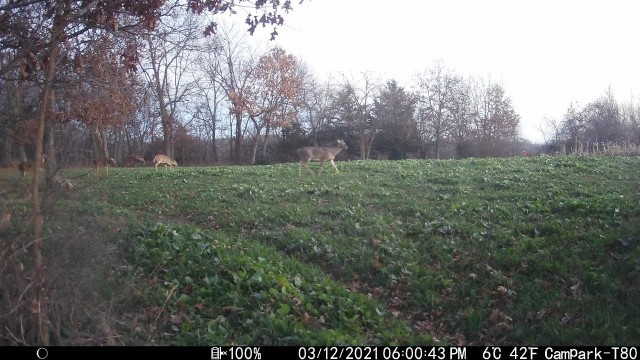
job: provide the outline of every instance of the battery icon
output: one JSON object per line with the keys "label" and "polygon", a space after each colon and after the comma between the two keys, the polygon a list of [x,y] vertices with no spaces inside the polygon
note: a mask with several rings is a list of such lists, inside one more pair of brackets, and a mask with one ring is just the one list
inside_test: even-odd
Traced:
{"label": "battery icon", "polygon": [[211,347],[211,360],[220,360],[221,358],[221,348],[219,347]]}

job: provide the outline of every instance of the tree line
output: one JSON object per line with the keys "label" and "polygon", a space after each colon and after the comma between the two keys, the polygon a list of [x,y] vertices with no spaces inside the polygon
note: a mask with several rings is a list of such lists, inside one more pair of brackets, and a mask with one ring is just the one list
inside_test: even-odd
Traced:
{"label": "tree line", "polygon": [[543,151],[550,153],[572,154],[589,153],[601,153],[610,147],[624,148],[637,155],[637,148],[640,143],[640,104],[634,103],[633,98],[627,102],[621,102],[615,99],[613,91],[610,87],[602,96],[582,106],[576,103],[570,104],[562,119],[546,119],[545,123],[541,130],[545,137],[545,146]]}
{"label": "tree line", "polygon": [[[508,156],[520,154],[525,145],[519,135],[520,118],[503,85],[488,78],[460,75],[440,62],[431,63],[408,84],[400,84],[394,79],[382,80],[372,73],[365,72],[321,79],[300,59],[277,47],[264,49],[249,42],[244,28],[208,24],[193,12],[205,10],[201,3],[176,1],[164,4],[138,23],[152,22],[153,27],[144,27],[131,20],[118,31],[106,31],[102,28],[82,32],[73,39],[66,39],[58,45],[64,54],[56,64],[57,72],[53,78],[52,104],[47,111],[47,153],[57,167],[87,165],[95,159],[113,157],[118,164],[125,165],[127,156],[142,155],[148,162],[159,152],[188,165],[245,164],[297,161],[294,150],[301,146],[325,144],[343,138],[349,145],[348,157],[355,159],[450,158],[482,156]],[[32,59],[36,54],[8,41],[2,42],[0,104],[0,165],[30,160],[35,152],[42,90],[43,62]],[[638,141],[637,107],[632,104],[620,107],[610,94],[582,108],[570,107],[562,121],[547,120],[545,132],[548,152],[560,146],[575,148],[582,142]],[[8,30],[19,25],[17,21],[4,25]],[[216,35],[203,38],[203,29]]]}
{"label": "tree line", "polygon": [[[332,142],[340,138],[349,144],[351,158],[364,159],[420,157],[427,158],[510,155],[517,151],[519,118],[502,84],[479,78],[464,78],[437,61],[405,87],[393,79],[383,80],[368,72],[321,79],[300,59],[277,47],[263,48],[251,44],[244,30],[231,25],[217,26],[215,36],[203,37],[204,20],[172,3],[160,9],[155,28],[132,31],[92,31],[61,42],[60,49],[64,52],[57,64],[57,71],[52,80],[52,102],[47,112],[46,151],[59,167],[91,164],[94,159],[112,157],[121,165],[130,154],[141,155],[148,161],[157,153],[163,153],[183,164],[201,165],[226,163],[243,164],[295,161],[295,147]],[[37,138],[37,115],[42,93],[41,65],[29,63],[28,57],[11,68],[9,62],[13,57],[6,55],[4,59],[0,100],[0,134],[4,144],[0,150],[0,164],[32,159]],[[2,51],[9,54],[17,50],[5,46]]]}

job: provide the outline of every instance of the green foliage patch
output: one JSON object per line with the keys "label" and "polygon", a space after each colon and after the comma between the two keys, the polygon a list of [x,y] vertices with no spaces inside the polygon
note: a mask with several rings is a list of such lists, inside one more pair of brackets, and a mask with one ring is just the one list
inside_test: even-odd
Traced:
{"label": "green foliage patch", "polygon": [[207,345],[214,344],[275,345],[332,344],[336,345],[429,343],[430,339],[411,335],[407,326],[386,312],[381,305],[363,295],[348,290],[333,281],[316,269],[292,259],[283,258],[273,249],[260,244],[248,244],[243,240],[208,231],[202,231],[190,225],[170,226],[159,224],[139,229],[120,242],[129,261],[140,268],[139,279],[155,279],[154,292],[158,305],[164,302],[172,340],[175,345]]}
{"label": "green foliage patch", "polygon": [[134,280],[149,287],[149,300],[167,309],[163,329],[175,344],[239,343],[248,344],[435,343],[454,344],[550,344],[559,345],[632,344],[640,337],[640,158],[627,157],[534,157],[494,159],[371,161],[340,162],[340,174],[325,172],[321,176],[297,175],[297,164],[163,169],[112,169],[108,176],[82,170],[67,170],[68,176],[76,180],[78,190],[68,198],[107,216],[127,217],[130,229],[120,234],[128,261],[141,271]]}

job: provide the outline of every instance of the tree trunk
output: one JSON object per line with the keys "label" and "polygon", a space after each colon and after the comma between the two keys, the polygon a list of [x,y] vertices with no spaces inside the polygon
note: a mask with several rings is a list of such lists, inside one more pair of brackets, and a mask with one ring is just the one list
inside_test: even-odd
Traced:
{"label": "tree trunk", "polygon": [[[166,110],[161,109],[162,116],[162,120],[164,141],[164,149],[165,155],[170,158],[175,160],[174,156],[173,137],[173,124],[171,119],[169,115],[166,115]],[[164,104],[164,100],[159,103]]]}
{"label": "tree trunk", "polygon": [[116,136],[114,150],[112,157],[117,161],[119,159],[123,160],[125,157],[123,153],[124,145],[124,135],[123,131],[117,131],[119,130],[115,131],[115,138]]}
{"label": "tree trunk", "polygon": [[211,141],[212,161],[215,165],[218,161],[218,156],[216,146],[216,120],[215,109],[212,121]]}
{"label": "tree trunk", "polygon": [[252,146],[251,159],[251,164],[254,165],[256,161],[257,149],[259,142],[261,132],[261,128],[256,120],[252,117],[251,116],[251,121],[253,122],[256,133],[254,137],[254,142]]}
{"label": "tree trunk", "polygon": [[236,164],[239,165],[242,163],[242,114],[236,114],[236,135],[234,151],[234,159]]}
{"label": "tree trunk", "polygon": [[257,149],[259,141],[259,134],[256,134],[256,136],[254,136],[254,142],[252,145],[251,158],[251,162],[250,160],[251,165],[255,165],[256,161]]}
{"label": "tree trunk", "polygon": [[99,126],[95,126],[97,127],[92,127],[90,131],[93,142],[94,156],[94,160],[104,157],[104,158],[108,158],[109,156],[108,148],[106,138],[106,132]]}
{"label": "tree trunk", "polygon": [[173,139],[173,120],[171,116],[167,111],[167,108],[164,97],[165,94],[164,89],[164,85],[161,81],[160,69],[160,65],[155,52],[154,47],[150,36],[147,40],[150,50],[149,54],[152,68],[153,68],[153,77],[156,95],[158,99],[158,103],[163,131],[164,141],[164,151],[165,155],[175,160],[174,156]]}
{"label": "tree trunk", "polygon": [[233,119],[230,115],[228,118],[229,120],[230,138],[228,142],[229,148],[229,150],[228,155],[229,153],[228,161],[231,162],[234,158],[235,154],[234,145],[235,138],[234,140],[233,125]]}
{"label": "tree trunk", "polygon": [[[49,321],[47,317],[46,301],[47,295],[47,278],[43,264],[42,249],[43,244],[42,233],[42,215],[40,209],[39,184],[40,166],[35,165],[32,170],[31,185],[32,214],[34,230],[34,239],[32,251],[33,265],[33,271],[32,280],[34,285],[35,293],[30,302],[30,308],[34,318],[34,324],[37,331],[37,344],[45,346],[49,345]],[[43,156],[43,142],[46,118],[52,91],[52,86],[56,71],[56,64],[59,50],[58,48],[66,23],[61,19],[62,5],[57,5],[51,36],[50,51],[46,65],[45,76],[42,93],[37,115],[38,123],[35,148],[34,164],[40,164]]]}
{"label": "tree trunk", "polygon": [[365,137],[366,135],[361,133],[360,136],[359,142],[360,154],[360,159],[362,160],[366,160],[366,141]]}
{"label": "tree trunk", "polygon": [[100,135],[101,142],[102,148],[101,146],[102,157],[109,158],[109,154],[107,136],[106,131],[103,126],[102,128],[101,126],[99,135]]}
{"label": "tree trunk", "polygon": [[267,158],[268,148],[268,144],[269,138],[270,128],[269,124],[267,124],[265,130],[265,135],[263,145],[262,155],[262,159],[265,160]]}
{"label": "tree trunk", "polygon": [[370,158],[370,152],[376,136],[376,132],[374,131],[368,140],[366,151],[366,160],[369,160]]}

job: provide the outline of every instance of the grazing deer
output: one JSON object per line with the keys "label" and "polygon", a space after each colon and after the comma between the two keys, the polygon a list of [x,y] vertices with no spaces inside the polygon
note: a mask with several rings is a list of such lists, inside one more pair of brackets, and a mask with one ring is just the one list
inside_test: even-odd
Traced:
{"label": "grazing deer", "polygon": [[116,166],[116,162],[113,158],[99,157],[94,160],[94,164],[97,172],[99,169],[99,167],[103,167],[106,169],[106,173],[108,174],[110,165],[111,166]]}
{"label": "grazing deer", "polygon": [[165,164],[165,168],[166,170],[167,166],[173,167],[174,166],[178,166],[177,162],[166,156],[166,155],[159,154],[154,157],[154,164],[157,172],[157,166],[161,164]]}
{"label": "grazing deer", "polygon": [[300,158],[300,162],[298,171],[298,175],[300,176],[302,166],[306,167],[309,171],[314,172],[309,167],[309,162],[313,160],[322,162],[318,174],[320,176],[326,161],[329,161],[335,170],[336,173],[339,173],[334,161],[335,156],[343,150],[348,148],[343,140],[337,140],[336,146],[332,147],[303,147],[298,149],[297,152]]}
{"label": "grazing deer", "polygon": [[145,161],[143,157],[139,155],[130,154],[125,157],[125,166],[130,167],[136,167],[136,166],[145,164]]}
{"label": "grazing deer", "polygon": [[[33,166],[34,162],[32,161],[22,161],[18,166],[18,168],[21,173],[23,179],[25,179],[27,173],[33,170]],[[44,168],[45,163],[45,159],[43,156],[41,159],[41,168]]]}

